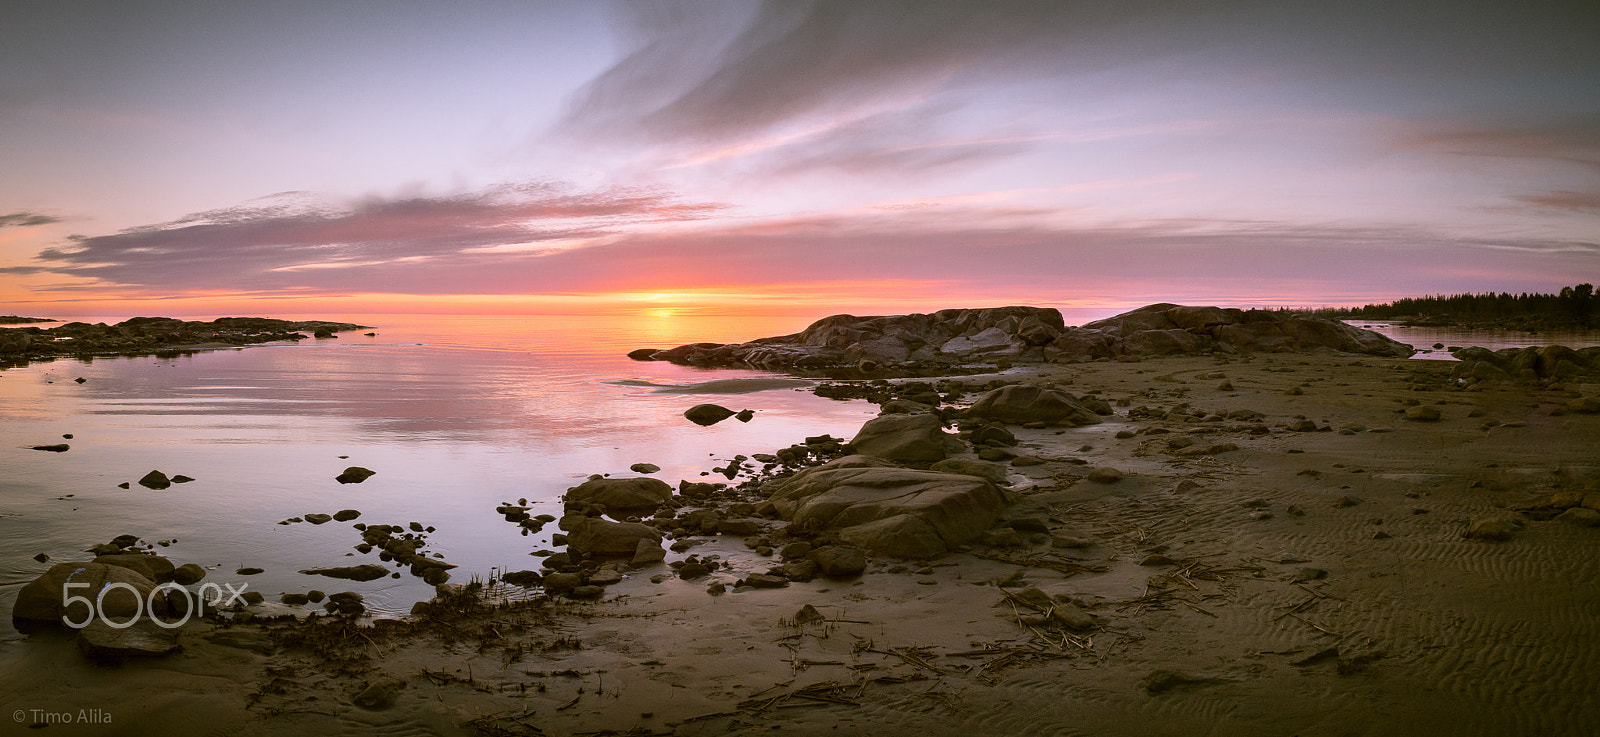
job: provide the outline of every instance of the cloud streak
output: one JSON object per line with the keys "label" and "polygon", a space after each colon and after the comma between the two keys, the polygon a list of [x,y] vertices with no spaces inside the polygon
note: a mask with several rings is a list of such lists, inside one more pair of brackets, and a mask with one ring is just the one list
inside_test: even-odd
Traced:
{"label": "cloud streak", "polygon": [[62,222],[59,218],[41,214],[26,212],[17,212],[0,216],[0,228],[9,227],[29,227]]}
{"label": "cloud streak", "polygon": [[[1410,293],[1419,278],[1462,278],[1461,263],[1505,279],[1480,288],[1535,288],[1596,260],[1600,246],[1589,241],[1453,239],[1422,229],[1367,228],[1218,220],[1168,220],[1099,228],[1062,226],[1051,211],[949,204],[907,209],[867,209],[849,214],[750,221],[699,222],[678,229],[633,226],[700,219],[716,206],[682,203],[661,193],[613,192],[577,194],[539,186],[531,192],[501,192],[440,199],[378,200],[335,212],[259,203],[110,235],[78,239],[75,250],[49,250],[39,255],[44,264],[10,271],[46,271],[98,281],[58,287],[58,291],[88,291],[114,284],[167,295],[206,290],[307,295],[365,293],[432,295],[573,295],[708,290],[750,294],[807,284],[898,282],[924,285],[929,302],[954,304],[976,293],[1044,301],[1147,294],[1151,300],[1253,293],[1293,285],[1302,300],[1324,300],[1359,283],[1373,295]],[[858,297],[864,304],[884,296],[865,290]]]}
{"label": "cloud streak", "polygon": [[[45,249],[35,258],[41,264],[0,269],[4,273],[25,274],[48,272],[92,279],[104,284],[165,289],[194,289],[218,286],[245,290],[304,287],[308,280],[301,274],[390,268],[409,265],[493,260],[473,251],[517,246],[522,252],[540,253],[571,247],[575,239],[594,239],[626,232],[631,228],[700,219],[723,208],[716,204],[683,202],[656,190],[619,188],[593,192],[576,192],[557,184],[536,183],[504,186],[452,197],[371,198],[342,209],[314,205],[301,193],[285,193],[237,207],[198,213],[169,222],[98,236],[71,236],[71,246]],[[343,273],[336,279],[311,280],[317,288],[360,279]]]}

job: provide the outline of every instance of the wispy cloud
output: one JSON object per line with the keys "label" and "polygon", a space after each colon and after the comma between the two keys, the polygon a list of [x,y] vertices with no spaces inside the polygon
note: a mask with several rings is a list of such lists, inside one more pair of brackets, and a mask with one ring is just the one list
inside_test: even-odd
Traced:
{"label": "wispy cloud", "polygon": [[27,212],[17,212],[0,216],[0,228],[7,227],[26,227],[43,225],[61,222],[59,218],[52,216]]}
{"label": "wispy cloud", "polygon": [[[481,253],[506,246],[540,254],[572,246],[575,238],[593,238],[627,232],[630,228],[699,219],[721,209],[720,204],[683,202],[659,190],[618,188],[582,193],[549,182],[500,186],[483,191],[449,197],[370,198],[345,207],[328,207],[301,193],[284,193],[236,207],[193,214],[173,221],[96,236],[71,236],[69,246],[44,249],[36,258],[38,265],[11,267],[0,272],[22,274],[49,272],[92,279],[104,284],[168,289],[229,288],[244,290],[307,287],[306,272],[345,272],[340,281],[370,281],[348,271],[396,269],[434,261],[477,262],[491,258]],[[311,280],[310,287],[327,288],[329,280]]]}

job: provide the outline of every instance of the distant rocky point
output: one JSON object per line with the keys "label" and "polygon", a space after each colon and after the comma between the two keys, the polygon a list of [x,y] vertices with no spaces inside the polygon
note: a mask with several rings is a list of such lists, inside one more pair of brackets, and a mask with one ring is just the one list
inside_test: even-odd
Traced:
{"label": "distant rocky point", "polygon": [[250,317],[226,317],[207,322],[161,317],[136,317],[116,324],[73,322],[51,328],[28,327],[0,329],[0,363],[16,364],[67,356],[111,356],[156,354],[222,348],[278,341],[298,341],[306,338],[306,332],[320,338],[333,338],[336,333],[367,328],[356,324],[321,321],[295,321]]}
{"label": "distant rocky point", "polygon": [[33,323],[56,322],[54,318],[45,318],[25,317],[12,315],[0,316],[0,325],[27,324]]}
{"label": "distant rocky point", "polygon": [[660,360],[698,366],[746,365],[765,369],[891,371],[941,370],[968,364],[1066,363],[1096,360],[1130,360],[1161,355],[1268,352],[1331,352],[1408,358],[1416,349],[1374,332],[1329,319],[1279,311],[1234,309],[1159,303],[1077,327],[1066,326],[1059,311],[1052,308],[1017,306],[981,309],[949,309],[927,314],[863,317],[836,315],[819,320],[800,333],[737,344],[696,343],[665,350],[641,349],[627,354],[637,360]]}

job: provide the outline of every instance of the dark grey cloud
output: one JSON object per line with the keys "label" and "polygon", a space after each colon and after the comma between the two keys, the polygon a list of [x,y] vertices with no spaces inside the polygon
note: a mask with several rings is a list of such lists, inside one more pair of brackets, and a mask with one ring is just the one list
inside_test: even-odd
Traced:
{"label": "dark grey cloud", "polygon": [[27,212],[17,212],[0,216],[0,227],[26,227],[42,225],[60,222],[60,219],[53,216]]}
{"label": "dark grey cloud", "polygon": [[[1017,82],[1078,78],[1109,70],[1138,70],[1088,94],[1109,97],[1171,82],[1182,86],[1211,83],[1256,104],[1313,109],[1340,108],[1392,114],[1447,111],[1460,122],[1502,113],[1514,120],[1532,110],[1561,115],[1594,113],[1592,89],[1600,82],[1600,18],[1590,3],[1551,0],[1518,4],[1478,0],[1427,0],[1405,3],[1371,0],[1337,3],[1285,3],[1266,0],[1217,0],[1212,2],[1008,0],[777,0],[755,5],[689,1],[622,4],[617,14],[626,56],[574,97],[565,124],[565,131],[608,142],[625,139],[707,146],[806,127],[821,118],[854,121],[864,149],[888,128],[864,123],[885,104],[938,119],[975,103],[976,96]],[[926,141],[927,127],[900,126],[893,133],[902,144]],[[1273,94],[1272,103],[1250,98],[1256,89]]]}
{"label": "dark grey cloud", "polygon": [[477,253],[483,249],[507,248],[537,250],[542,243],[564,248],[571,240],[608,237],[632,225],[699,219],[722,208],[717,204],[683,202],[659,190],[619,188],[581,193],[556,184],[534,183],[496,187],[485,191],[449,197],[371,198],[344,208],[317,207],[295,192],[236,207],[193,214],[173,221],[96,236],[71,236],[69,246],[45,249],[36,256],[37,265],[6,268],[5,273],[54,273],[92,279],[102,284],[176,290],[221,288],[242,290],[350,287],[392,291],[380,278],[393,264],[494,263],[505,255]]}

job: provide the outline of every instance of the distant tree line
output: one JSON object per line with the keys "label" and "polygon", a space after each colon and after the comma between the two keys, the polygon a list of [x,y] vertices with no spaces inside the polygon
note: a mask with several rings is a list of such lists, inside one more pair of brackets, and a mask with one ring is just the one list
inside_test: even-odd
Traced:
{"label": "distant tree line", "polygon": [[1352,308],[1324,308],[1313,311],[1316,315],[1333,318],[1358,318],[1380,320],[1401,320],[1430,323],[1494,323],[1517,325],[1600,327],[1600,299],[1595,295],[1594,284],[1584,283],[1562,288],[1557,294],[1533,293],[1467,293],[1410,298]]}

